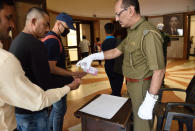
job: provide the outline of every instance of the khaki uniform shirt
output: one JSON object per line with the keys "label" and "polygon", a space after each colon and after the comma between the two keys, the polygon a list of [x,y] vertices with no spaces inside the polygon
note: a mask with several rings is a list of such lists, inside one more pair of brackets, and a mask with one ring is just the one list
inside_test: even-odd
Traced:
{"label": "khaki uniform shirt", "polygon": [[[117,48],[118,49],[124,53],[124,57],[122,69],[123,69],[123,73],[125,77],[136,79],[142,79],[153,75],[153,70],[157,70],[162,69],[165,67],[164,62],[163,50],[162,46],[163,40],[161,36],[159,31],[152,25],[147,22],[144,18],[141,18],[136,24],[127,30],[128,31],[128,35],[127,36],[121,43]],[[143,38],[143,42],[142,44],[142,40]],[[144,37],[144,38],[141,37],[145,36]]]}
{"label": "khaki uniform shirt", "polygon": [[11,131],[16,128],[16,122],[15,115],[14,106],[26,109],[33,111],[37,111],[43,109],[43,108],[51,105],[59,100],[66,94],[70,91],[70,88],[67,86],[60,88],[43,91],[41,88],[34,84],[30,82],[28,78],[26,77],[24,72],[18,60],[10,53],[2,49],[0,49],[0,131]]}

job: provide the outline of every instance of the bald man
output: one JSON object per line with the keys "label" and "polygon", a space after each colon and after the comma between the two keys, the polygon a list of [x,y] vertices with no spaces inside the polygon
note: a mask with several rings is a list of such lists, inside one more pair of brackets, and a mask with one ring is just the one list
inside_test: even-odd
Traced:
{"label": "bald man", "polygon": [[[0,104],[0,131],[11,131],[15,129],[16,127],[16,123],[14,107],[15,106],[27,109],[33,111],[37,111],[42,109],[45,107],[49,106],[59,100],[66,94],[71,90],[76,89],[78,88],[79,84],[79,80],[65,86],[63,84],[63,88],[59,88],[45,91],[36,85],[34,84],[25,76],[19,61],[10,53],[0,48]],[[8,38],[9,31],[13,28],[14,28],[14,22],[13,18],[14,12],[14,5],[13,0],[1,0],[0,3],[0,44],[2,39],[3,40],[4,40]]]}
{"label": "bald man", "polygon": [[[65,84],[72,83],[73,79],[69,81],[62,79],[58,78],[58,79],[51,78],[49,65],[48,63],[47,50],[44,45],[39,39],[45,36],[45,35],[49,30],[49,18],[48,13],[43,10],[43,9],[35,7],[34,7],[29,10],[27,14],[25,26],[23,30],[14,40],[11,45],[10,50],[20,61],[27,77],[34,83],[38,85],[44,90],[50,89],[53,88],[60,87]],[[48,129],[48,113],[47,109],[43,109],[43,110],[37,112],[33,112],[25,109],[20,108],[16,108],[15,110],[16,114],[17,126],[18,130],[23,131],[47,131]]]}

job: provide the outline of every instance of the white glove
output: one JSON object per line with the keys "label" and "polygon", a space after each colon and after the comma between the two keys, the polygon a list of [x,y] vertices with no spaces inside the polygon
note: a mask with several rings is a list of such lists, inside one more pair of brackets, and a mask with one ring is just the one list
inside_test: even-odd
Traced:
{"label": "white glove", "polygon": [[138,115],[141,119],[150,120],[152,119],[153,109],[155,104],[157,100],[158,99],[156,99],[151,95],[153,94],[149,94],[149,93],[147,90],[146,96],[144,100],[139,108],[138,113]]}
{"label": "white glove", "polygon": [[77,62],[76,66],[79,67],[79,66],[84,70],[89,70],[90,67],[93,60],[103,60],[104,59],[104,55],[103,52],[99,52],[101,53],[95,53],[88,56],[78,62]]}

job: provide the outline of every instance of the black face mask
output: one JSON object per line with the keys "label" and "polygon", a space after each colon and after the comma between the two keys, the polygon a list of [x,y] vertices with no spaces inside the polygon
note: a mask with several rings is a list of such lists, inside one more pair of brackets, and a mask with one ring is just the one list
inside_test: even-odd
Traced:
{"label": "black face mask", "polygon": [[61,34],[62,37],[66,37],[67,35],[70,31],[69,29],[65,28],[64,29],[64,30]]}
{"label": "black face mask", "polygon": [[[65,25],[61,24],[64,28],[64,30],[61,34],[62,37],[66,37],[67,35],[70,31],[70,30],[63,26]],[[60,29],[59,31],[61,32]]]}

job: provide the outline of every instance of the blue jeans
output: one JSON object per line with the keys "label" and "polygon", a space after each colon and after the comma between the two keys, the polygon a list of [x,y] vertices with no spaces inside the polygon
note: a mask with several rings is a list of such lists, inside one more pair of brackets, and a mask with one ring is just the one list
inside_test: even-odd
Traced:
{"label": "blue jeans", "polygon": [[62,131],[63,125],[64,116],[66,112],[67,107],[66,104],[66,96],[64,96],[61,100],[53,104],[52,110],[50,114],[49,121],[49,131]]}
{"label": "blue jeans", "polygon": [[17,128],[17,130],[22,131],[48,131],[48,111],[44,110],[46,111],[30,114],[16,114]]}

